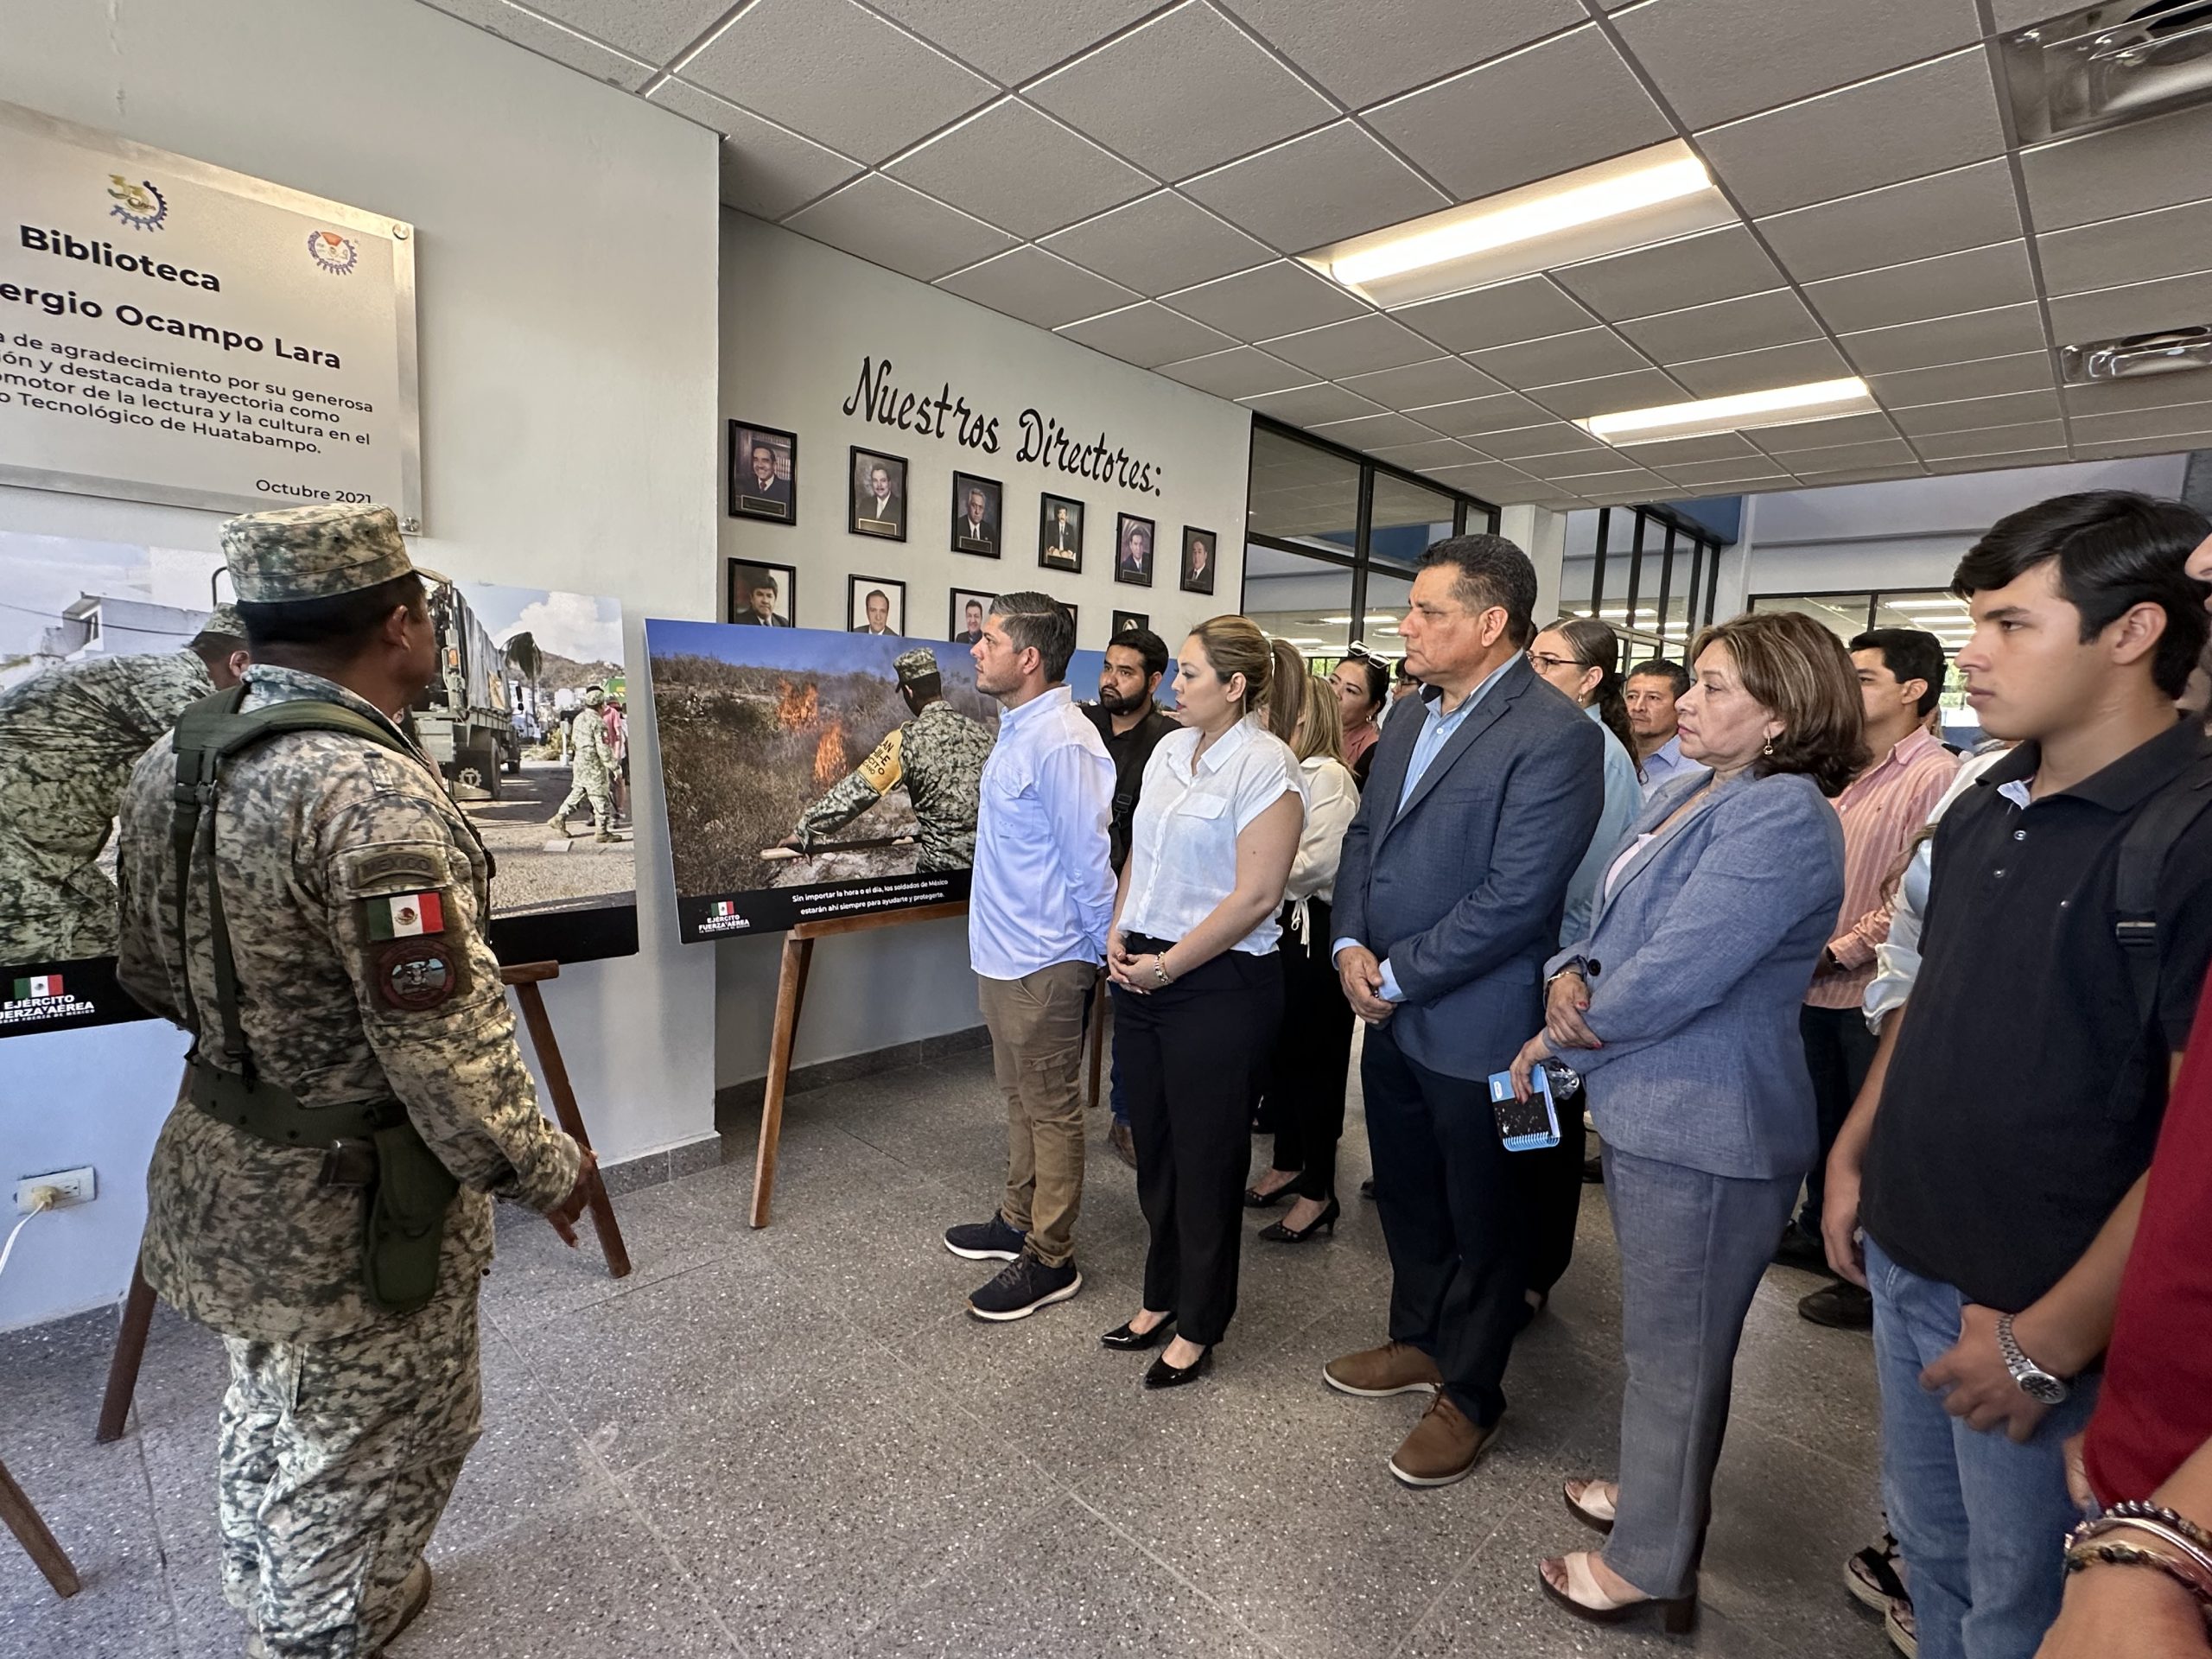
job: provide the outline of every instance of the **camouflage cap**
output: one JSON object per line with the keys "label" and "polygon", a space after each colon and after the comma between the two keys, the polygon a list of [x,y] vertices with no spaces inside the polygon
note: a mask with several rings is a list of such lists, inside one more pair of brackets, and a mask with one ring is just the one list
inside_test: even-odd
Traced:
{"label": "camouflage cap", "polygon": [[941,678],[940,668],[932,651],[925,647],[917,647],[902,652],[894,660],[894,668],[899,683],[904,685]]}
{"label": "camouflage cap", "polygon": [[222,528],[223,551],[240,603],[278,604],[331,598],[374,587],[414,570],[393,512],[386,506],[361,507],[325,504],[255,512],[228,520]]}
{"label": "camouflage cap", "polygon": [[583,694],[582,700],[588,706],[597,707],[604,703],[607,696],[601,687],[593,686],[587,689]]}
{"label": "camouflage cap", "polygon": [[198,631],[200,636],[215,635],[242,639],[246,639],[246,628],[242,617],[232,605],[219,606],[209,614]]}

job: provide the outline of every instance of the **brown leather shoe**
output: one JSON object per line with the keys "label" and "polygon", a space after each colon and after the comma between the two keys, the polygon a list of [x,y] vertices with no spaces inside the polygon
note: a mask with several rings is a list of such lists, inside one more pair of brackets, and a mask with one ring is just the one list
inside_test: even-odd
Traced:
{"label": "brown leather shoe", "polygon": [[1110,1146],[1119,1159],[1132,1169],[1137,1168],[1137,1159],[1131,1127],[1128,1123],[1117,1121],[1110,1126],[1109,1138]]}
{"label": "brown leather shoe", "polygon": [[1360,1397],[1376,1397],[1440,1389],[1444,1381],[1433,1358],[1411,1344],[1392,1342],[1382,1346],[1339,1357],[1324,1365],[1325,1382],[1338,1391]]}
{"label": "brown leather shoe", "polygon": [[377,1656],[382,1656],[388,1646],[414,1623],[427,1605],[431,1595],[432,1573],[426,1560],[418,1558],[401,1587],[401,1611],[397,1623],[375,1651]]}
{"label": "brown leather shoe", "polygon": [[1389,1462],[1389,1471],[1402,1483],[1413,1487],[1433,1487],[1454,1483],[1471,1473],[1496,1437],[1497,1425],[1486,1431],[1476,1427],[1440,1388],[1425,1414]]}

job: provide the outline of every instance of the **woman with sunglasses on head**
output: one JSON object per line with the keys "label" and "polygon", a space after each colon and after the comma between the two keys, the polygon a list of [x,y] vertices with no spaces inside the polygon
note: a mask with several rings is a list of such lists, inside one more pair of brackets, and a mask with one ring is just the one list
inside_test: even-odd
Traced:
{"label": "woman with sunglasses on head", "polygon": [[1329,678],[1338,703],[1343,734],[1344,760],[1357,784],[1364,787],[1372,751],[1379,737],[1378,718],[1389,695],[1390,674],[1388,665],[1355,642]]}

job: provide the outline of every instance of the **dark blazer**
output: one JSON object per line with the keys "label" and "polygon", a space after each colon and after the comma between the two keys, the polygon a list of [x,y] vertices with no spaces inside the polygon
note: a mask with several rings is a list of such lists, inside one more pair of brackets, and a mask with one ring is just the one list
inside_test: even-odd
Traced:
{"label": "dark blazer", "polygon": [[881,503],[880,515],[877,501],[872,494],[861,495],[855,509],[855,518],[877,522],[903,523],[904,508],[903,495],[894,492]]}
{"label": "dark blazer", "polygon": [[1598,725],[1517,657],[1438,753],[1399,810],[1399,797],[1427,711],[1417,706],[1384,725],[1356,816],[1345,836],[1333,895],[1333,938],[1355,938],[1388,963],[1404,999],[1389,1023],[1398,1046],[1417,1064],[1455,1078],[1480,1079],[1505,1068],[1541,1021],[1542,965],[1556,942],[1567,885],[1594,830],[1603,805],[1603,739]]}
{"label": "dark blazer", "polygon": [[787,506],[791,504],[790,481],[780,476],[772,476],[767,486],[762,486],[749,468],[741,478],[739,493],[741,496],[756,499],[764,499]]}
{"label": "dark blazer", "polygon": [[997,540],[997,531],[995,521],[988,517],[982,520],[979,527],[971,527],[971,524],[964,513],[954,522],[955,538],[977,540],[995,547]]}
{"label": "dark blazer", "polygon": [[792,626],[789,620],[779,613],[772,614],[771,618],[765,620],[749,608],[739,613],[733,619],[734,624],[779,627],[789,627]]}

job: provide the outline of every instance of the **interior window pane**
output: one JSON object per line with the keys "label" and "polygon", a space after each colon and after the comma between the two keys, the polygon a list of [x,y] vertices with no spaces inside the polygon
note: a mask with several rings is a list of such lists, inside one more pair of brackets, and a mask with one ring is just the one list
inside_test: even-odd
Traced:
{"label": "interior window pane", "polygon": [[1820,595],[1764,594],[1755,596],[1751,602],[1751,609],[1794,611],[1811,617],[1847,641],[1866,631],[1871,594]]}
{"label": "interior window pane", "polygon": [[1367,586],[1363,641],[1371,651],[1395,658],[1403,653],[1399,626],[1410,604],[1411,580],[1376,569],[1370,572]]}
{"label": "interior window pane", "polygon": [[1253,432],[1248,523],[1250,531],[1309,543],[1349,556],[1356,549],[1360,467],[1355,462],[1262,427]]}
{"label": "interior window pane", "polygon": [[1421,551],[1435,542],[1451,537],[1455,503],[1442,493],[1377,471],[1373,486],[1370,552],[1374,562],[1406,570],[1415,567]]}
{"label": "interior window pane", "polygon": [[[1248,544],[1243,593],[1243,612],[1270,636],[1287,640],[1310,657],[1339,658],[1351,639],[1352,569],[1265,545]],[[1180,642],[1169,641],[1171,651]]]}

